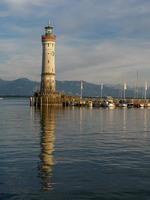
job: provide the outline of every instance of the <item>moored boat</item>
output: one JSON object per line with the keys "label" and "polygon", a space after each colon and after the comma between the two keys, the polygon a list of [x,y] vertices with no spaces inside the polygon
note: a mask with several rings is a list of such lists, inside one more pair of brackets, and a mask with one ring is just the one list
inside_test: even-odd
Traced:
{"label": "moored boat", "polygon": [[108,108],[112,109],[115,108],[115,104],[113,102],[109,102],[111,103],[108,103]]}
{"label": "moored boat", "polygon": [[126,103],[121,103],[120,102],[119,107],[126,108],[127,108],[128,104]]}
{"label": "moored boat", "polygon": [[139,106],[140,108],[144,108],[144,103],[140,103]]}

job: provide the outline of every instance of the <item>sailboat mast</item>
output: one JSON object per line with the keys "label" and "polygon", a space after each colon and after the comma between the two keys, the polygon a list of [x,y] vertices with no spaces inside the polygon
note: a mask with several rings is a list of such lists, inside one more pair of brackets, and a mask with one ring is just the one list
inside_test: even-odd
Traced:
{"label": "sailboat mast", "polygon": [[147,98],[147,81],[145,81],[145,92],[144,97],[146,101]]}
{"label": "sailboat mast", "polygon": [[127,85],[125,81],[124,84],[124,89],[123,87],[124,91],[124,101],[126,97],[126,95]]}
{"label": "sailboat mast", "polygon": [[101,83],[101,100],[103,96],[103,83]]}
{"label": "sailboat mast", "polygon": [[81,79],[80,86],[80,99],[82,99],[83,93],[83,81]]}
{"label": "sailboat mast", "polygon": [[137,69],[136,80],[136,85],[135,94],[135,98],[139,99],[138,98],[138,86],[139,74],[138,70]]}

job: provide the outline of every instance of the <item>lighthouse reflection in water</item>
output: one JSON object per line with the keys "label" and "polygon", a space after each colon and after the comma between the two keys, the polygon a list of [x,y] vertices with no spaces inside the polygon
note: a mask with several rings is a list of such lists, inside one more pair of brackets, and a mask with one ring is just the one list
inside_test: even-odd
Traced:
{"label": "lighthouse reflection in water", "polygon": [[53,157],[55,146],[55,130],[56,124],[55,117],[56,109],[50,107],[44,106],[40,108],[41,122],[41,139],[40,146],[41,144],[40,163],[40,173],[42,189],[47,190],[52,190],[53,188],[52,177],[53,173],[54,161],[54,155]]}
{"label": "lighthouse reflection in water", "polygon": [[103,109],[75,108],[71,107],[65,108],[58,108],[42,107],[38,109],[34,107],[29,108],[27,99],[7,99],[0,102],[0,109],[2,114],[0,116],[0,125],[1,129],[0,140],[0,200],[29,199],[43,200],[50,199],[72,200],[85,199],[116,199],[133,200],[150,199],[150,118],[150,109],[129,109],[125,108],[119,109]]}

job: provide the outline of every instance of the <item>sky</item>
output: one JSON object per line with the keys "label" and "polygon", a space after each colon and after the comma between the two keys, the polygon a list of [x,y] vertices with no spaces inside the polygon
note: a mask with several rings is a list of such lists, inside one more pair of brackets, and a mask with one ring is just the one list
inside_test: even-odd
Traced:
{"label": "sky", "polygon": [[23,77],[33,80],[40,81],[42,53],[41,42],[41,36],[44,32],[44,28],[48,23],[49,19],[53,27],[57,37],[56,48],[56,80],[82,80],[94,83],[120,84],[125,81],[130,85],[134,85],[136,81],[138,71],[138,78],[141,85],[147,80],[149,83],[150,71],[150,0],[31,0],[0,0],[0,23],[1,27],[0,36],[0,79],[11,80]]}

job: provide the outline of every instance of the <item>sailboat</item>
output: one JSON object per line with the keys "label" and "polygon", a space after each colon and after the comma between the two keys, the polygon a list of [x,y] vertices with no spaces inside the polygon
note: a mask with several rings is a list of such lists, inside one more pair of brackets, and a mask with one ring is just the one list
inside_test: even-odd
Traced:
{"label": "sailboat", "polygon": [[119,107],[126,108],[127,107],[126,98],[126,94],[127,86],[126,82],[124,82],[123,91],[124,91],[123,95],[124,93],[123,100],[120,100],[119,105]]}

